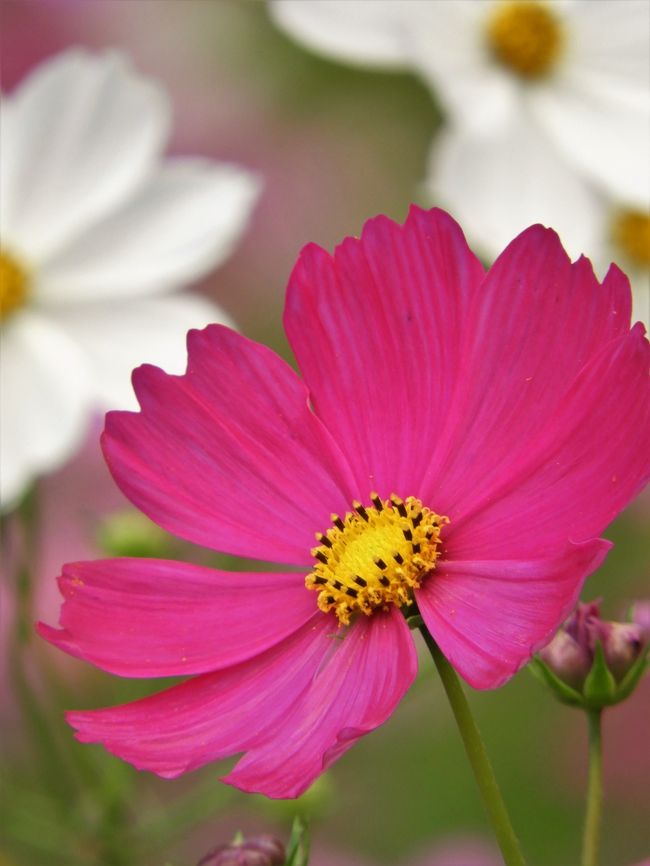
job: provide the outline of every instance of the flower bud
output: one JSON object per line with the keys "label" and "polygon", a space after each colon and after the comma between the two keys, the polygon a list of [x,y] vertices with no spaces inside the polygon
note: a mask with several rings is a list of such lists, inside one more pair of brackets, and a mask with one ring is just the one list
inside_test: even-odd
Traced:
{"label": "flower bud", "polygon": [[280,841],[269,835],[264,834],[254,837],[236,839],[230,843],[218,846],[201,859],[196,866],[281,866],[285,863],[286,855],[284,847]]}
{"label": "flower bud", "polygon": [[625,623],[613,622],[608,624],[610,628],[606,639],[603,644],[604,652],[608,667],[617,681],[621,681],[625,676],[641,653],[645,641],[642,628],[634,623]]}
{"label": "flower bud", "polygon": [[548,645],[539,652],[539,658],[564,682],[576,689],[580,689],[590,671],[593,660],[591,654],[563,629],[560,629]]}
{"label": "flower bud", "polygon": [[638,622],[625,623],[605,621],[600,618],[600,601],[578,604],[576,609],[548,645],[542,649],[532,670],[544,679],[564,702],[589,708],[595,708],[617,703],[632,693],[645,669],[649,635]]}
{"label": "flower bud", "polygon": [[633,603],[630,613],[630,617],[633,622],[640,627],[643,633],[643,638],[645,643],[650,643],[650,600],[643,600]]}

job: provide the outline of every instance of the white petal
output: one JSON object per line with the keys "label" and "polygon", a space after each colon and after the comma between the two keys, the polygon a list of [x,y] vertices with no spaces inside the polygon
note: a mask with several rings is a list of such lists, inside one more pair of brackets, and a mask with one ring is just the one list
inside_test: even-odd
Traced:
{"label": "white petal", "polygon": [[314,50],[344,61],[389,67],[403,65],[408,62],[403,41],[403,28],[411,13],[419,4],[420,0],[273,0],[269,6],[274,20],[291,35]]}
{"label": "white petal", "polygon": [[418,18],[412,17],[408,33],[411,61],[430,85],[453,122],[464,125],[471,129],[484,131],[499,128],[517,108],[524,88],[516,77],[495,62],[489,51],[485,38],[486,19],[495,5],[484,0],[437,0],[417,3]]}
{"label": "white petal", "polygon": [[578,1],[567,7],[564,17],[567,30],[568,52],[567,63],[582,76],[596,79],[601,84],[619,85],[627,89],[640,90],[647,95],[650,76],[650,4],[645,0],[600,0],[596,2],[582,2]]}
{"label": "white petal", "polygon": [[40,272],[36,291],[40,300],[48,304],[72,300],[90,300],[121,296],[162,292],[202,276],[227,256],[246,225],[259,188],[256,178],[239,168],[198,159],[168,159],[132,199],[124,207],[85,233],[45,264]]}
{"label": "white petal", "polygon": [[644,323],[646,329],[650,334],[650,273],[647,269],[636,274],[632,274],[633,310],[632,321],[640,321]]}
{"label": "white petal", "polygon": [[11,132],[13,128],[13,106],[11,102],[4,94],[0,94],[0,237],[6,241],[8,231],[10,224],[10,207],[13,196],[13,188],[16,177],[15,171],[13,171],[12,136]]}
{"label": "white petal", "polygon": [[650,196],[650,4],[645,0],[600,0],[600,2],[577,2],[566,10],[567,48],[563,63],[548,87],[530,90],[532,109],[574,167],[596,182],[606,194],[631,206],[647,207]]}
{"label": "white petal", "polygon": [[124,303],[103,303],[63,306],[52,313],[54,319],[70,338],[76,342],[87,357],[92,371],[93,402],[103,408],[137,408],[131,385],[131,371],[142,363],[152,363],[174,374],[184,372],[187,363],[186,334],[189,329],[203,327],[210,323],[217,322],[232,326],[232,322],[221,308],[199,297],[186,294],[168,297],[141,299]]}
{"label": "white petal", "polygon": [[558,155],[533,122],[520,112],[507,127],[491,135],[473,135],[464,130],[451,127],[444,131],[434,143],[427,185],[430,201],[448,207],[463,225],[468,235],[489,256],[497,255],[522,229],[540,222],[557,230],[567,249],[575,256],[591,249],[602,235],[603,208],[595,194]]}
{"label": "white petal", "polygon": [[650,92],[640,99],[634,91],[625,92],[597,86],[597,82],[567,75],[556,88],[538,90],[531,98],[531,107],[555,144],[574,167],[599,185],[606,194],[631,206],[647,207],[650,195]]}
{"label": "white petal", "polygon": [[72,454],[82,438],[89,416],[89,385],[86,362],[81,351],[52,323],[32,311],[22,311],[13,315],[2,327],[0,378],[0,500],[3,509],[12,506],[28,485],[39,474],[54,470]]}
{"label": "white petal", "polygon": [[121,203],[149,173],[164,143],[168,128],[168,107],[164,95],[157,86],[133,73],[125,59],[110,53],[95,57],[79,50],[71,50],[41,65],[7,98],[12,108],[2,119],[2,159],[7,162],[2,175],[9,185],[5,195],[3,225],[4,239],[37,264],[57,247]]}

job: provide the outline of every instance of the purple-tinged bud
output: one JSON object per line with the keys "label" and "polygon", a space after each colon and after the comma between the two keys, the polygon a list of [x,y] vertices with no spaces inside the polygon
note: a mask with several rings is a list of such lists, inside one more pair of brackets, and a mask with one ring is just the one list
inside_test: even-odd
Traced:
{"label": "purple-tinged bud", "polygon": [[560,629],[548,645],[539,652],[539,657],[558,678],[575,689],[580,690],[591,668],[593,656],[563,629]]}
{"label": "purple-tinged bud", "polygon": [[[600,618],[600,601],[580,603],[549,644],[540,651],[537,662],[531,669],[545,680],[563,701],[577,706],[596,707],[618,703],[631,693],[645,670],[648,645],[648,636],[641,624],[605,621]],[[641,620],[650,613],[646,607],[641,606],[639,612]]]}
{"label": "purple-tinged bud", "polygon": [[634,603],[631,609],[631,621],[641,628],[643,635],[643,639],[644,643],[650,643],[650,600],[642,600]]}
{"label": "purple-tinged bud", "polygon": [[610,622],[607,638],[603,642],[603,648],[608,668],[618,683],[622,680],[640,655],[645,642],[642,628],[634,623],[628,623]]}
{"label": "purple-tinged bud", "polygon": [[269,835],[264,834],[259,836],[236,840],[228,844],[218,846],[200,860],[197,866],[281,866],[285,863],[286,855],[284,846],[280,841]]}

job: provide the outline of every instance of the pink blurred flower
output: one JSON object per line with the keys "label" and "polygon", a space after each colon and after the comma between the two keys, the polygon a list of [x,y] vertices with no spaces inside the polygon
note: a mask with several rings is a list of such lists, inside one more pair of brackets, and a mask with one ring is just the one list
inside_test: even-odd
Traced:
{"label": "pink blurred flower", "polygon": [[232,574],[178,562],[124,559],[67,565],[59,582],[65,598],[59,631],[41,625],[42,635],[61,648],[117,675],[136,677],[195,675],[183,684],[130,705],[68,715],[80,741],[98,743],[139,767],[169,778],[239,751],[246,753],[225,780],[243,789],[278,797],[296,796],[359,738],[387,720],[416,675],[416,653],[404,615],[414,600],[427,627],[455,668],[475,688],[493,688],[505,682],[544,644],[573,606],[585,577],[601,564],[611,544],[597,536],[643,485],[650,471],[649,342],[639,325],[630,330],[630,284],[614,266],[601,286],[584,258],[572,265],[553,232],[536,225],[514,240],[486,275],[453,219],[442,212],[413,208],[403,228],[382,216],[368,222],[360,239],[347,238],[332,255],[313,245],[304,249],[290,279],[284,325],[305,381],[271,351],[219,325],[188,334],[189,370],[181,377],[144,365],[133,376],[142,411],[109,414],[103,444],[109,466],[125,495],[163,528],[206,547],[295,567],[283,573]]}
{"label": "pink blurred flower", "polygon": [[482,841],[470,839],[462,839],[450,840],[436,846],[415,861],[410,861],[408,866],[499,866],[502,862],[496,853]]}

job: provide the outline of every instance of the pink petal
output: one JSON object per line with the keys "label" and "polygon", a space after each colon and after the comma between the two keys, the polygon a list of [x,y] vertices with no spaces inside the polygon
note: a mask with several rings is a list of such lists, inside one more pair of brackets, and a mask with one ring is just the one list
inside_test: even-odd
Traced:
{"label": "pink petal", "polygon": [[280,642],[299,628],[315,613],[315,597],[305,590],[303,575],[270,573],[260,574],[230,573],[181,562],[140,559],[115,559],[68,564],[64,568],[59,583],[64,599],[59,630],[41,624],[39,629],[42,636],[63,650],[118,675],[134,677],[167,676],[201,673],[231,666],[257,655]]}
{"label": "pink petal", "polygon": [[480,481],[476,482],[474,502],[468,495],[465,514],[453,515],[446,538],[446,555],[453,559],[541,558],[568,540],[577,542],[596,537],[642,488],[650,475],[650,346],[643,335],[643,327],[637,324],[628,336],[605,346],[599,355],[584,368],[540,431],[530,436],[528,448],[515,453],[503,475],[481,489]]}
{"label": "pink petal", "polygon": [[313,244],[304,249],[290,278],[285,313],[286,332],[312,396],[315,410],[343,448],[356,474],[359,498],[367,500],[369,492],[376,489],[383,497],[394,491],[403,496],[417,493],[436,437],[449,409],[460,363],[462,338],[470,302],[483,277],[483,267],[469,249],[458,225],[443,211],[412,208],[403,228],[382,216],[367,222],[360,239],[347,238],[332,256]]}
{"label": "pink petal", "polygon": [[182,684],[131,704],[93,711],[67,713],[67,719],[76,730],[80,742],[100,742],[111,752],[140,769],[152,771],[163,777],[174,777],[210,762],[250,748],[273,732],[281,731],[288,713],[308,686],[326,653],[332,649],[336,620],[319,612],[296,633],[261,655],[226,670],[192,678]]}
{"label": "pink petal", "polygon": [[155,367],[143,366],[134,372],[134,386],[142,409],[140,413],[109,412],[103,442],[107,462],[119,486],[134,504],[165,529],[207,547],[268,561],[310,565],[315,532],[328,527],[332,510],[346,511],[353,497],[351,477],[343,457],[323,426],[309,409],[306,388],[289,366],[271,351],[219,325],[188,334],[189,368],[184,376],[170,376]]}
{"label": "pink petal", "polygon": [[517,459],[527,459],[539,430],[555,423],[554,415],[582,368],[592,360],[606,344],[628,333],[630,325],[631,294],[626,276],[613,267],[601,287],[586,258],[572,265],[554,232],[534,225],[511,243],[490,270],[469,316],[458,392],[443,429],[431,443],[435,451],[423,483],[426,498],[440,514],[457,515],[474,506],[477,496],[486,497],[517,467]]}
{"label": "pink petal", "polygon": [[430,632],[451,664],[471,686],[482,689],[499,687],[513,675],[548,641],[575,603],[585,578],[601,564],[611,546],[609,542],[599,539],[579,544],[568,544],[560,555],[528,560],[474,561],[444,561],[416,593],[419,610]]}
{"label": "pink petal", "polygon": [[321,669],[309,690],[276,730],[270,730],[266,740],[258,741],[224,780],[246,791],[263,793],[268,796],[282,798],[299,796],[321,773],[351,747],[357,739],[382,724],[392,713],[414,679],[417,671],[417,657],[408,626],[398,610],[393,607],[390,612],[358,620],[348,631],[335,652]]}

